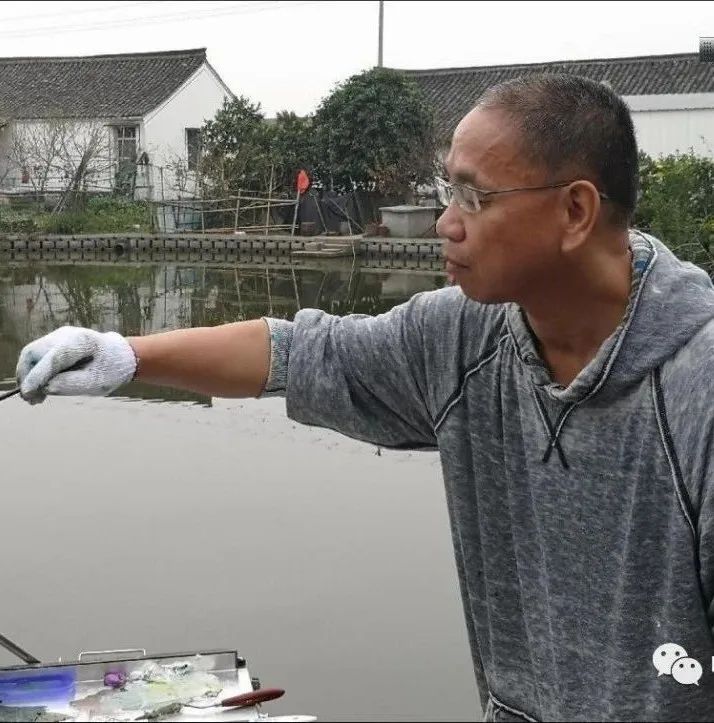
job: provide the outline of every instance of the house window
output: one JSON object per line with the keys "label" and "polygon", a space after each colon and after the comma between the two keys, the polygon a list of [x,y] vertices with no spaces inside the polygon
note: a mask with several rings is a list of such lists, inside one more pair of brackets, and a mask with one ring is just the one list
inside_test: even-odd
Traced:
{"label": "house window", "polygon": [[128,161],[132,163],[136,162],[137,155],[138,135],[138,130],[137,126],[117,126],[115,130],[116,136],[116,156],[118,161]]}
{"label": "house window", "polygon": [[201,152],[201,147],[200,128],[185,128],[186,137],[187,159],[188,171],[197,171],[199,160]]}
{"label": "house window", "polygon": [[133,194],[136,184],[138,140],[138,126],[115,126],[116,164],[114,178],[114,190],[125,195]]}

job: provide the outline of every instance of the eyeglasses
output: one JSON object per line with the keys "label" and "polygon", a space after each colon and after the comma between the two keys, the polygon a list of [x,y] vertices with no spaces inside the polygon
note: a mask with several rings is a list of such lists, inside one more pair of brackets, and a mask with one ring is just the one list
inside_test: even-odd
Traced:
{"label": "eyeglasses", "polygon": [[[439,201],[443,206],[447,207],[455,200],[460,209],[468,213],[475,213],[481,211],[481,204],[490,196],[508,193],[542,190],[568,186],[576,181],[570,181],[540,186],[515,188],[491,191],[481,190],[465,184],[449,182],[437,176],[435,183]],[[604,200],[611,200],[605,193],[598,191],[600,198]]]}

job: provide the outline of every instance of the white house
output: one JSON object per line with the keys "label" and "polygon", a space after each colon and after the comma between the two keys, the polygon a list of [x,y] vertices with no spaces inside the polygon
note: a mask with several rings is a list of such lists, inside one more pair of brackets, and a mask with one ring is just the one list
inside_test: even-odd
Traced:
{"label": "white house", "polygon": [[438,132],[442,142],[447,143],[458,121],[472,107],[487,88],[499,82],[536,73],[567,73],[581,75],[607,84],[625,100],[631,111],[639,148],[653,157],[692,150],[697,155],[714,157],[714,63],[701,62],[697,53],[668,55],[552,62],[544,63],[422,70],[404,70],[422,89],[436,111]]}
{"label": "white house", "polygon": [[[119,183],[130,183],[136,197],[157,200],[193,195],[198,154],[198,130],[233,94],[206,59],[206,48],[165,52],[77,57],[0,58],[0,192],[7,194],[37,191],[48,192],[64,190],[77,174],[86,190],[109,191]],[[78,169],[83,157],[89,170]]]}

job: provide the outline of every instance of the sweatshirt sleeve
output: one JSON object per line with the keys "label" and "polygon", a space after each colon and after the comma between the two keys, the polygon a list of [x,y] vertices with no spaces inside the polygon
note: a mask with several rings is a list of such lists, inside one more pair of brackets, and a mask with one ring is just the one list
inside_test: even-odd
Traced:
{"label": "sweatshirt sleeve", "polygon": [[426,362],[423,337],[424,294],[418,294],[407,302],[377,317],[358,314],[339,317],[314,309],[305,309],[297,313],[293,322],[265,317],[271,336],[271,361],[269,378],[262,396],[285,395],[288,417],[301,423],[333,429],[350,437],[385,447],[408,449],[436,448],[433,414],[428,402]]}

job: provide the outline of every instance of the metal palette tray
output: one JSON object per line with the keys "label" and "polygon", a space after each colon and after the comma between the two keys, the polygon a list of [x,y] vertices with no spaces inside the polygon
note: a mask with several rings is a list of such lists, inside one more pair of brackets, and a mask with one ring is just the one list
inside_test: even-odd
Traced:
{"label": "metal palette tray", "polygon": [[[149,662],[165,665],[184,662],[200,662],[200,669],[217,677],[224,687],[219,698],[225,698],[257,690],[261,686],[258,680],[250,677],[246,661],[233,650],[212,650],[148,655],[144,649],[93,651],[80,653],[76,661],[49,663],[23,664],[0,668],[0,690],[20,677],[38,681],[49,678],[67,682],[67,690],[63,701],[58,698],[57,691],[43,699],[42,694],[35,691],[32,702],[27,701],[18,705],[47,706],[48,712],[69,715],[74,720],[90,720],[86,715],[69,706],[69,701],[76,701],[106,688],[104,678],[107,673],[121,673],[127,676],[142,669]],[[248,708],[234,709],[211,708],[201,709],[183,707],[179,713],[160,718],[165,721],[202,720],[240,721],[266,718],[265,714],[261,714],[258,706]],[[137,721],[141,714],[137,710]],[[111,720],[107,716],[100,720]],[[27,687],[33,688],[31,681]]]}

